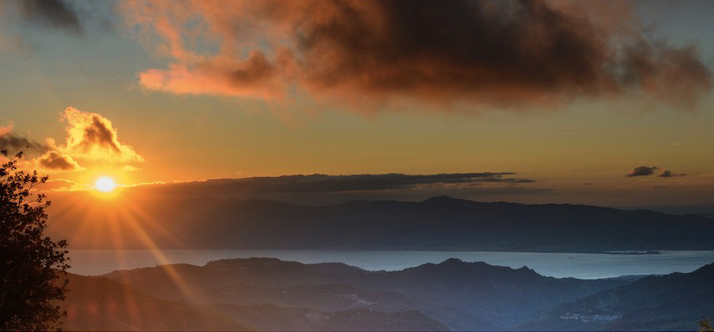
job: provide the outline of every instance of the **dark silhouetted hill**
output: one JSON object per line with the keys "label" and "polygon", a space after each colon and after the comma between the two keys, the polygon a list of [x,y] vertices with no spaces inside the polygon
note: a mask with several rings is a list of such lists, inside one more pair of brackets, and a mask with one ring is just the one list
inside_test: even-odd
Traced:
{"label": "dark silhouetted hill", "polygon": [[[63,306],[67,313],[67,317],[63,319],[65,330],[101,330],[120,331],[141,330],[164,331],[249,331],[254,330],[277,331],[353,331],[357,330],[374,331],[420,331],[447,330],[444,326],[437,321],[415,311],[395,312],[383,312],[361,308],[331,311],[324,311],[299,307],[283,307],[268,303],[254,306],[239,306],[227,304],[210,304],[202,303],[195,298],[193,292],[202,288],[179,281],[184,271],[178,268],[167,283],[179,285],[176,291],[185,296],[183,303],[162,299],[104,277],[89,277],[70,274],[70,293]],[[304,291],[296,296],[305,295]]]}
{"label": "dark silhouetted hill", "polygon": [[186,304],[172,302],[154,297],[142,292],[104,277],[92,277],[69,274],[70,290],[63,306],[67,313],[67,317],[63,319],[63,330],[108,330],[119,331],[142,330],[177,331],[222,330],[250,331],[255,329],[243,324],[228,315]]}
{"label": "dark silhouetted hill", "polygon": [[[366,315],[372,315],[372,325],[358,324],[367,329],[378,326],[391,330],[400,326],[406,329],[431,329],[436,326],[431,320],[437,321],[450,329],[461,330],[487,330],[502,329],[528,321],[537,313],[594,293],[631,282],[619,279],[597,280],[560,279],[542,276],[527,268],[515,269],[493,266],[483,263],[468,263],[453,259],[437,264],[429,264],[394,272],[371,272],[340,264],[317,264],[311,265],[268,258],[254,258],[215,261],[200,267],[188,265],[174,265],[113,272],[105,276],[153,296],[175,302],[197,304],[216,308],[251,326],[281,329],[286,325],[270,325],[270,320],[265,320],[273,314],[296,318],[294,323],[307,329],[353,329],[357,327],[344,323],[353,316],[356,322]],[[417,328],[411,322],[418,316],[424,326]],[[270,311],[266,304],[288,309]],[[191,285],[189,293],[183,285]]]}
{"label": "dark silhouetted hill", "polygon": [[542,276],[525,267],[516,269],[450,259],[438,264],[427,264],[399,271],[367,271],[341,264],[304,264],[268,258],[252,258],[214,261],[202,267],[180,264],[113,272],[101,277],[70,276],[71,293],[65,304],[68,312],[66,330],[240,330],[253,329],[271,331],[295,330],[300,331],[318,330],[331,331],[362,330],[396,331],[417,330],[580,330],[691,330],[702,317],[714,317],[714,263],[690,273],[675,273],[663,276],[629,277],[599,280],[560,279]]}
{"label": "dark silhouetted hill", "polygon": [[416,311],[398,312],[383,312],[367,309],[355,309],[335,311],[323,311],[305,308],[282,307],[270,304],[258,305],[249,307],[225,304],[211,306],[212,309],[228,314],[243,321],[247,321],[261,331],[391,331],[446,331],[446,327],[435,320],[431,319]]}
{"label": "dark silhouetted hill", "polygon": [[660,276],[653,276],[642,278],[630,284],[600,292],[572,303],[564,304],[555,309],[544,314],[537,321],[523,325],[522,329],[543,330],[561,329],[576,330],[696,330],[698,321],[705,317],[714,317],[714,264],[710,264],[690,273],[676,273]]}

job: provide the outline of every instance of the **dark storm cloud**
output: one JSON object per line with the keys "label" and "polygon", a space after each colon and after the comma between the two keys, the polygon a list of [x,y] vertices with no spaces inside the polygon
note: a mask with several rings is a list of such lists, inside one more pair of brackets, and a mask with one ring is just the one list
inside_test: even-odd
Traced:
{"label": "dark storm cloud", "polygon": [[278,193],[330,193],[360,191],[378,191],[451,186],[466,186],[486,183],[519,184],[535,182],[534,180],[523,178],[509,177],[516,174],[511,172],[500,172],[496,173],[487,172],[483,173],[461,173],[422,175],[390,174],[334,175],[315,174],[311,175],[293,175],[274,177],[260,177],[233,179],[219,179],[196,182],[142,186],[169,193],[174,192],[191,191],[204,193],[223,194]]}
{"label": "dark storm cloud", "polygon": [[[383,18],[384,29],[372,32],[366,27],[373,18],[366,12],[360,12],[358,5],[336,6],[337,14],[326,21],[313,21],[300,40],[300,50],[308,55],[306,66],[317,69],[310,73],[306,82],[319,91],[330,91],[334,86],[349,85],[354,92],[377,95],[418,93],[426,98],[440,99],[472,94],[476,97],[500,99],[504,102],[515,96],[553,92],[563,89],[578,90],[596,86],[598,90],[607,89],[611,82],[601,74],[601,64],[606,60],[602,41],[585,24],[554,10],[542,2],[497,3],[489,2],[445,1],[375,1],[370,4]],[[326,68],[317,63],[326,60],[321,51],[327,51],[331,60]]]}
{"label": "dark storm cloud", "polygon": [[33,24],[41,25],[47,27],[63,29],[65,31],[78,34],[84,32],[79,18],[73,7],[63,0],[22,0],[18,1],[20,14],[24,20]]}
{"label": "dark storm cloud", "polygon": [[663,170],[663,172],[658,176],[667,178],[674,177],[682,177],[688,175],[685,173],[674,173],[670,170],[669,170],[665,169],[667,170]]}
{"label": "dark storm cloud", "polygon": [[37,159],[40,165],[45,168],[49,170],[56,170],[67,171],[78,170],[82,169],[74,159],[70,156],[61,154],[55,151],[49,151],[48,153]]}
{"label": "dark storm cloud", "polygon": [[[649,42],[641,31],[633,29],[625,39],[602,21],[612,13],[590,10],[597,3],[583,2],[566,6],[546,1],[502,1],[361,0],[357,1],[296,1],[208,2],[179,6],[167,3],[132,2],[124,11],[131,22],[154,28],[175,60],[169,69],[150,69],[140,75],[141,82],[146,88],[182,94],[210,94],[266,97],[279,96],[292,87],[303,89],[317,99],[364,100],[383,101],[396,96],[434,102],[469,100],[496,106],[523,105],[567,100],[577,97],[615,96],[635,92],[678,106],[693,108],[701,96],[711,89],[711,72],[701,61],[694,46],[673,47],[664,42]],[[219,44],[220,53],[206,56],[195,65],[195,50],[188,50],[184,39],[196,38],[196,31],[202,31]],[[201,17],[208,28],[204,30],[196,29],[196,17]],[[624,13],[628,4],[620,3]]]}
{"label": "dark storm cloud", "polygon": [[0,150],[7,150],[11,152],[17,152],[21,151],[28,152],[32,151],[39,152],[43,152],[47,150],[47,147],[43,144],[37,142],[24,137],[20,137],[11,132],[2,132],[0,127]]}
{"label": "dark storm cloud", "polygon": [[627,173],[627,177],[646,176],[652,175],[658,168],[659,167],[651,166],[653,167],[647,166],[638,166],[633,169],[628,175]]}
{"label": "dark storm cloud", "polygon": [[696,49],[692,46],[677,48],[670,47],[662,42],[650,43],[643,40],[626,48],[621,68],[623,73],[621,79],[625,86],[638,87],[653,97],[671,104],[679,105],[689,108],[694,108],[699,96],[704,94],[710,90],[712,85],[710,70],[696,56]]}

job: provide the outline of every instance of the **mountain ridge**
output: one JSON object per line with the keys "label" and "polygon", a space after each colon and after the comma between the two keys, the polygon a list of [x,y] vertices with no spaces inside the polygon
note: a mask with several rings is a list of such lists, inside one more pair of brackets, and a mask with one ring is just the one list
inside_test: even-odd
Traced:
{"label": "mountain ridge", "polygon": [[[429,263],[397,271],[369,271],[345,268],[343,264],[330,265],[326,270],[326,264],[306,264],[269,258],[246,258],[212,261],[201,267],[168,266],[111,272],[106,277],[156,297],[179,303],[199,304],[203,306],[217,304],[235,306],[242,308],[271,304],[286,308],[306,308],[326,312],[362,309],[388,313],[417,311],[453,330],[499,330],[526,321],[539,312],[599,291],[632,282],[622,279],[587,280],[545,277],[526,267],[516,269],[479,262],[464,262],[458,259],[448,259],[438,264]],[[181,283],[192,285],[192,294],[184,294]],[[385,319],[398,316],[380,316]],[[246,317],[237,312],[237,317]]]}
{"label": "mountain ridge", "polygon": [[690,330],[696,328],[696,322],[703,317],[714,317],[714,304],[711,300],[714,296],[714,263],[703,266],[692,272],[643,277],[628,284],[599,292],[573,302],[563,304],[548,312],[543,313],[540,318],[519,327],[524,330],[549,330],[557,327],[580,331],[585,330]]}
{"label": "mountain ridge", "polygon": [[[66,238],[73,248],[110,248],[120,239],[124,249],[151,249],[155,247],[166,249],[254,249],[313,250],[420,250],[570,252],[588,252],[652,250],[714,250],[714,228],[714,220],[693,215],[675,215],[645,210],[619,210],[613,208],[566,204],[542,204],[534,205],[500,202],[490,203],[465,200],[442,196],[418,202],[384,201],[358,201],[322,206],[309,206],[258,199],[213,198],[209,197],[178,199],[166,196],[156,196],[137,207],[142,212],[123,218],[115,218],[128,213],[110,204],[93,207],[82,216],[74,215],[72,209],[66,209],[51,220],[49,229],[52,237]],[[138,226],[153,240],[149,244],[137,235]],[[75,236],[81,232],[92,233],[92,237]],[[83,222],[91,217],[92,223]]]}

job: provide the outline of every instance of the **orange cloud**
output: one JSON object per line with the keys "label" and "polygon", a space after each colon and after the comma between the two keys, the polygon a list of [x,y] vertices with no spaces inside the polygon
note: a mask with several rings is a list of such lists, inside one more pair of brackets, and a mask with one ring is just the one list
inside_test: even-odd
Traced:
{"label": "orange cloud", "polygon": [[28,163],[49,171],[75,171],[86,170],[79,164],[86,162],[96,162],[114,164],[124,164],[122,169],[134,171],[140,169],[130,164],[143,162],[144,158],[134,151],[132,147],[121,142],[118,137],[117,130],[112,124],[110,120],[96,113],[81,111],[73,107],[67,107],[62,114],[62,119],[66,124],[66,143],[59,145],[51,138],[46,138],[46,143],[42,144],[28,138],[17,136],[13,131],[13,123],[0,127],[0,150],[8,150],[11,154],[19,151],[42,154]]}
{"label": "orange cloud", "polygon": [[526,106],[565,102],[578,97],[618,96],[643,94],[679,107],[695,108],[700,97],[712,88],[711,72],[700,60],[693,46],[677,48],[647,39],[629,14],[628,5],[604,6],[597,3],[568,3],[540,1],[346,1],[263,1],[126,2],[122,8],[129,25],[141,27],[148,45],[155,45],[158,53],[171,59],[168,69],[148,69],[139,74],[140,82],[147,89],[179,94],[205,94],[265,98],[280,98],[294,92],[305,93],[317,100],[328,100],[351,103],[368,101],[385,102],[402,99],[449,104],[457,100],[492,106]]}
{"label": "orange cloud", "polygon": [[205,94],[264,98],[267,99],[281,96],[285,87],[278,77],[276,67],[266,60],[265,56],[259,52],[254,52],[245,62],[237,62],[227,61],[222,64],[218,63],[206,63],[193,69],[181,64],[173,64],[169,70],[152,69],[142,72],[139,76],[140,83],[145,87],[152,90],[160,90],[178,94]]}
{"label": "orange cloud", "polygon": [[70,190],[77,186],[77,183],[73,181],[64,179],[55,179],[53,180],[49,180],[44,183],[38,184],[37,188],[41,190]]}
{"label": "orange cloud", "polygon": [[62,119],[67,122],[66,133],[66,144],[56,147],[56,150],[73,158],[114,163],[122,163],[143,162],[144,158],[135,152],[132,147],[121,143],[118,138],[117,130],[112,124],[110,120],[96,113],[86,112],[81,111],[73,107],[69,107],[63,112]]}

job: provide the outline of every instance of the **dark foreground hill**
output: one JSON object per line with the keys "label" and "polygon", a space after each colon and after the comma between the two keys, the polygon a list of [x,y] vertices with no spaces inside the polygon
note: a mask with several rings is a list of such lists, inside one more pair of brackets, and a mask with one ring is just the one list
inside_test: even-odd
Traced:
{"label": "dark foreground hill", "polygon": [[697,328],[697,322],[704,317],[714,317],[714,264],[710,264],[690,273],[675,273],[667,275],[645,277],[630,284],[604,291],[574,302],[562,305],[544,314],[536,321],[520,326],[524,330],[550,330],[555,329],[586,330],[693,330]]}
{"label": "dark foreground hill", "polygon": [[65,330],[188,330],[341,331],[364,330],[377,331],[448,330],[548,330],[553,331],[594,330],[694,330],[702,317],[714,317],[714,263],[692,272],[639,278],[632,277],[597,280],[560,279],[542,276],[527,268],[514,269],[451,259],[438,264],[428,264],[395,272],[367,271],[341,264],[303,264],[263,258],[214,261],[202,267],[181,264],[114,272],[100,277],[70,276],[71,291],[65,305],[68,312]]}
{"label": "dark foreground hill", "polygon": [[[561,204],[529,205],[510,203],[485,203],[442,197],[438,197],[419,202],[375,201],[357,201],[343,204],[315,207],[260,200],[241,200],[229,198],[204,197],[179,199],[168,196],[152,196],[132,201],[129,196],[125,205],[102,202],[81,208],[71,207],[60,199],[50,224],[51,236],[68,239],[74,248],[110,248],[119,242],[125,248],[260,249],[453,250],[572,252],[591,252],[617,250],[697,249],[714,249],[714,220],[694,215],[674,215],[642,210],[630,211],[590,206]],[[126,206],[135,206],[130,212]]]}
{"label": "dark foreground hill", "polygon": [[341,264],[314,264],[310,265],[264,258],[215,261],[201,267],[182,264],[114,272],[104,276],[156,298],[211,310],[261,330],[444,330],[501,330],[528,322],[541,312],[597,292],[629,283],[626,279],[593,280],[563,279],[542,276],[527,268],[515,269],[493,266],[483,263],[466,263],[452,258],[440,264],[429,264],[394,272],[371,272]]}
{"label": "dark foreground hill", "polygon": [[[381,331],[442,331],[447,329],[444,325],[416,311],[400,312],[382,312],[365,309],[354,309],[331,311],[324,311],[307,308],[284,307],[271,304],[248,306],[239,306],[228,304],[210,304],[182,303],[161,299],[104,277],[90,277],[69,275],[71,292],[62,306],[67,312],[67,317],[63,319],[63,330],[154,331],[252,331],[256,330],[273,331],[351,331],[358,330]],[[186,284],[183,292],[193,287]]]}
{"label": "dark foreground hill", "polygon": [[209,330],[254,330],[227,315],[185,304],[177,303],[157,298],[136,290],[129,286],[121,284],[104,277],[90,277],[69,274],[70,290],[63,306],[67,313],[62,329],[67,330],[105,330],[120,331],[143,330],[186,331]]}

